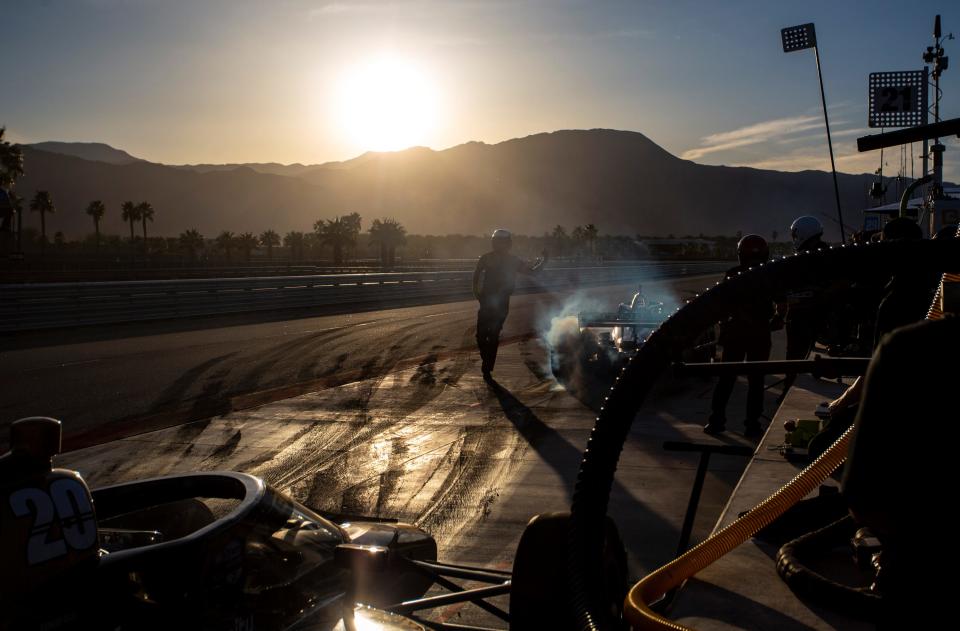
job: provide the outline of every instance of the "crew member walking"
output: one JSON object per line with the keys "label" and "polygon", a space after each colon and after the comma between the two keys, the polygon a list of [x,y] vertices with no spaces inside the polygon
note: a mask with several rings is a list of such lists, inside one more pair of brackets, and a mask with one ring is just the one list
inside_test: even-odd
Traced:
{"label": "crew member walking", "polygon": [[478,261],[473,278],[473,292],[480,304],[478,312],[476,337],[481,356],[483,379],[490,381],[497,355],[500,333],[509,310],[510,297],[514,291],[517,273],[531,274],[540,270],[549,258],[545,250],[535,264],[531,265],[510,253],[512,245],[511,233],[504,229],[496,229],[492,236],[492,251],[481,256]]}
{"label": "crew member walking", "polygon": [[[740,304],[737,309],[721,326],[719,344],[722,348],[722,362],[765,361],[769,359],[771,347],[771,323],[774,313],[774,304],[771,299],[760,297]],[[769,257],[769,246],[761,236],[752,234],[742,237],[737,247],[739,265],[726,272],[727,279],[756,265],[766,262]],[[725,430],[726,420],[726,409],[735,381],[735,375],[720,376],[713,395],[711,416],[703,432],[717,435]],[[758,436],[762,430],[759,419],[763,411],[764,379],[762,374],[748,376],[747,410],[744,425],[744,436]]]}

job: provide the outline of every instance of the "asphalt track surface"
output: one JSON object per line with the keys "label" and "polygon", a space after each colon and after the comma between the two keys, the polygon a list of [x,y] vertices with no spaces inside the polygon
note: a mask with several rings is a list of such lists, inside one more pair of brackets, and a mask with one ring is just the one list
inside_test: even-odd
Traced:
{"label": "asphalt track surface", "polygon": [[[543,332],[553,316],[582,309],[610,309],[631,296],[631,286],[613,286],[570,293],[515,295],[504,332],[497,386],[482,383],[474,338],[476,304],[468,301],[347,314],[278,314],[276,320],[222,319],[81,330],[10,338],[0,356],[2,425],[27,414],[47,414],[64,420],[67,451],[55,463],[81,472],[92,487],[179,472],[233,470],[253,473],[307,505],[329,513],[391,517],[419,525],[436,537],[443,560],[509,570],[523,527],[535,512],[567,511],[581,454],[595,415],[549,375]],[[712,381],[690,380],[662,383],[630,431],[610,498],[610,509],[622,531],[633,579],[658,566],[673,556],[697,463],[695,454],[663,451],[664,440],[715,441],[751,445],[732,427],[728,437],[708,438],[699,430],[708,411]],[[695,542],[708,534],[747,461],[742,457],[713,458],[692,534]],[[715,278],[699,277],[643,285],[649,297],[682,299],[712,283]],[[497,623],[481,611],[453,604],[429,614],[432,619],[471,624]],[[738,387],[730,409],[743,408],[743,387]],[[506,596],[493,602],[507,608]]]}
{"label": "asphalt track surface", "polygon": [[[19,333],[0,341],[0,445],[7,443],[6,425],[25,416],[51,416],[64,422],[64,448],[71,449],[202,418],[327,387],[366,379],[420,362],[428,356],[474,349],[476,302],[466,301],[307,317],[305,313],[216,318],[87,328],[55,332]],[[547,327],[553,315],[574,305],[597,309],[611,308],[630,297],[632,286],[612,286],[575,291],[514,295],[502,338],[507,341],[533,335]],[[710,278],[695,277],[644,286],[665,298],[685,298],[710,283]]]}

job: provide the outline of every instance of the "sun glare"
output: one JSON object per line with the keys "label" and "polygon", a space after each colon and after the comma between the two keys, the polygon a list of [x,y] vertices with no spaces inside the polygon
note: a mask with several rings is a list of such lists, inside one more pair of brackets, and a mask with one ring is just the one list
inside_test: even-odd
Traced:
{"label": "sun glare", "polygon": [[420,67],[399,57],[388,56],[371,60],[351,68],[345,72],[336,93],[339,126],[348,141],[362,150],[391,151],[426,143],[436,121],[437,111],[437,93],[432,83]]}

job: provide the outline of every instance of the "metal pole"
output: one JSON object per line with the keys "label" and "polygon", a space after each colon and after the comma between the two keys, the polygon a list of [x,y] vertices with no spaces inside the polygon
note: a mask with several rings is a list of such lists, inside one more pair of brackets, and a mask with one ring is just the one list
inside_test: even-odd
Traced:
{"label": "metal pole", "polygon": [[845,235],[838,184],[833,151],[824,89],[818,47],[814,46],[823,109],[829,149],[837,210],[841,236],[841,243],[845,243]]}
{"label": "metal pole", "polygon": [[[933,192],[936,197],[942,196],[942,188],[943,180],[942,171],[943,145],[940,144],[939,137],[933,139],[933,165],[934,181]],[[939,88],[940,74],[935,66],[934,79],[934,97],[935,101],[934,112],[934,123],[940,123],[939,112],[940,90]],[[940,46],[939,39],[935,39],[938,54],[940,51]],[[936,21],[937,33],[939,37],[939,14]]]}
{"label": "metal pole", "polygon": [[688,548],[698,506],[710,460],[710,452],[705,450],[701,454],[694,482],[688,502],[688,507],[684,517],[676,555],[678,557],[685,553]]}
{"label": "metal pole", "polygon": [[[928,159],[929,153],[928,139],[923,139],[923,157],[922,161],[923,171],[922,176],[928,175],[929,171]],[[928,67],[924,65],[923,72],[923,89],[929,96],[929,90]],[[926,100],[925,110],[923,113],[923,124],[928,124],[929,120],[929,99]]]}

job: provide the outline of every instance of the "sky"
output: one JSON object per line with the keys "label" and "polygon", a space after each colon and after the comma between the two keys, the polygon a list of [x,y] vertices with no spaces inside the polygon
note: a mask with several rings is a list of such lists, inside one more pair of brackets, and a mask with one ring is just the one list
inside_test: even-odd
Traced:
{"label": "sky", "polygon": [[[785,170],[830,169],[813,50],[782,53],[780,28],[807,22],[815,22],[839,171],[873,172],[881,161],[878,153],[857,154],[854,140],[867,129],[867,75],[873,71],[921,69],[923,48],[932,43],[933,15],[941,12],[945,31],[960,34],[960,3],[953,1],[736,1],[641,0],[620,2],[593,0],[330,2],[315,0],[0,0],[0,77],[0,122],[16,142],[102,141],[148,160],[173,164],[243,162],[318,163],[352,158],[366,151],[416,145],[442,149],[472,140],[490,143],[556,129],[609,128],[639,131],[675,155],[706,164],[742,165]],[[944,42],[958,62],[942,76],[942,117],[960,116],[960,41]],[[960,142],[947,140],[945,176],[960,181]],[[894,151],[885,153],[885,172],[911,171],[910,156]],[[912,169],[920,170],[918,145]]]}

